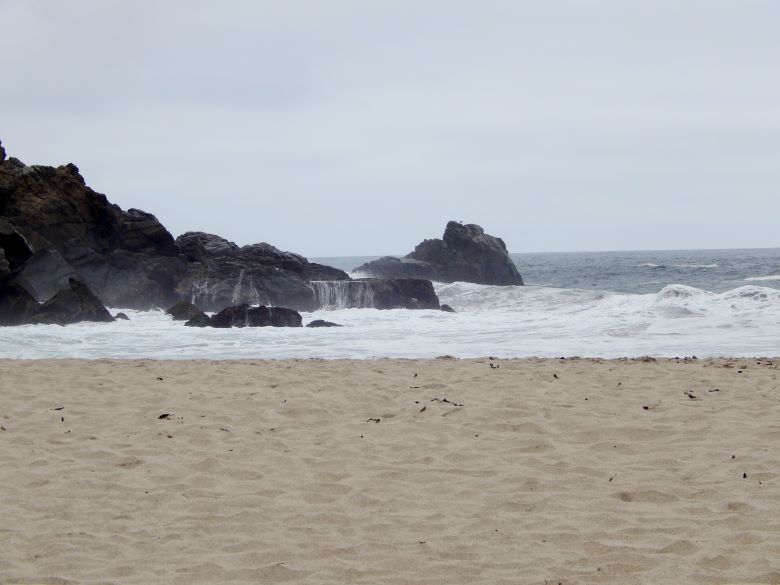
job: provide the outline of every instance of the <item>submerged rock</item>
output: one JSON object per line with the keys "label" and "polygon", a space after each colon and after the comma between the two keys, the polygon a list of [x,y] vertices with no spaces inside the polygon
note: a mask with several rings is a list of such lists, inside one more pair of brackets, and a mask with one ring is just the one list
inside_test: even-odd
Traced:
{"label": "submerged rock", "polygon": [[440,310],[446,312],[455,313],[455,311],[452,307],[447,304],[443,304],[440,306]]}
{"label": "submerged rock", "polygon": [[523,285],[522,278],[510,256],[502,239],[486,234],[481,226],[473,224],[466,224],[450,221],[447,225],[442,239],[427,239],[417,245],[413,252],[402,258],[384,257],[355,268],[356,272],[379,278],[397,278],[402,277],[425,278],[441,282],[451,282],[460,281],[494,285]]}
{"label": "submerged rock", "polygon": [[115,320],[129,320],[129,317],[123,312],[118,312],[114,317]]}
{"label": "submerged rock", "polygon": [[343,327],[342,325],[332,322],[320,319],[312,321],[306,325],[307,328],[338,327]]}

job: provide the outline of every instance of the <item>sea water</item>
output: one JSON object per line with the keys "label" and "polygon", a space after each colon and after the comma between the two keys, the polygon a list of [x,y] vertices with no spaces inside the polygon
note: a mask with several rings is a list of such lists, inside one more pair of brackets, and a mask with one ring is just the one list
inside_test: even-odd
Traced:
{"label": "sea water", "polygon": [[[188,328],[165,315],[163,311],[125,311],[131,319],[108,324],[83,323],[64,327],[45,325],[0,328],[0,358],[54,358],[79,357],[183,359],[280,358],[427,358],[445,355],[464,357],[597,356],[601,357],[650,356],[780,356],[780,249],[724,250],[512,254],[528,286],[522,287],[487,286],[465,283],[435,284],[441,302],[451,305],[457,312],[359,309],[334,309],[303,313],[304,322],[322,318],[342,324],[341,328],[257,328],[235,329]],[[373,257],[342,257],[313,259],[348,271]]]}

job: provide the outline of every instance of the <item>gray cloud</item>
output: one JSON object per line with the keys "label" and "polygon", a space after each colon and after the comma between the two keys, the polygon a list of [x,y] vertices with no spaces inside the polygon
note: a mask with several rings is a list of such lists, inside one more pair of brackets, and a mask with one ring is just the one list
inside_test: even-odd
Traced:
{"label": "gray cloud", "polygon": [[513,251],[548,250],[778,246],[776,202],[780,199],[780,40],[776,33],[780,4],[772,0],[647,1],[583,0],[452,2],[214,2],[36,1],[0,0],[0,49],[5,57],[0,95],[0,136],[10,153],[27,161],[54,164],[76,161],[90,184],[124,207],[141,207],[154,213],[176,234],[193,228],[213,231],[242,243],[265,241],[312,256],[404,252],[423,237],[438,236],[448,218],[477,222],[506,240]]}

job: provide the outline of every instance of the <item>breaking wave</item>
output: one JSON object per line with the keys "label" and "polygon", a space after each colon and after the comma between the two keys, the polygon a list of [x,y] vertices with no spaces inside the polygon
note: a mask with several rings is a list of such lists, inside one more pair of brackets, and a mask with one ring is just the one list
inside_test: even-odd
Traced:
{"label": "breaking wave", "polygon": [[330,289],[320,291],[331,308],[303,314],[305,322],[320,318],[345,325],[340,328],[315,329],[297,328],[207,329],[187,328],[159,311],[126,311],[131,320],[105,324],[85,323],[64,327],[42,325],[0,328],[0,357],[16,358],[81,357],[182,359],[187,358],[231,359],[236,358],[362,358],[388,357],[429,358],[447,354],[460,357],[485,356],[515,357],[572,355],[610,357],[649,355],[746,356],[777,355],[780,336],[780,290],[750,284],[719,293],[681,284],[671,284],[654,293],[641,294],[535,286],[509,287],[454,283],[436,285],[441,302],[453,306],[457,313],[428,310],[387,310],[345,308],[346,291]]}

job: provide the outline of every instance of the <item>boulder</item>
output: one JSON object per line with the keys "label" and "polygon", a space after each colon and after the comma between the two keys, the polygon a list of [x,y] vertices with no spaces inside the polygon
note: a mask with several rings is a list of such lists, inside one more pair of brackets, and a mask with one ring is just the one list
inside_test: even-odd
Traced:
{"label": "boulder", "polygon": [[455,311],[452,307],[447,304],[443,304],[440,306],[440,310],[446,312],[455,313]]}
{"label": "boulder", "polygon": [[171,316],[175,320],[188,321],[204,313],[198,307],[191,303],[186,301],[179,301],[166,310],[165,313]]}
{"label": "boulder", "polygon": [[227,307],[211,317],[211,326],[218,328],[241,327],[262,327],[266,326],[281,327],[302,327],[302,317],[298,312],[288,308],[280,307],[269,307],[262,305],[258,307],[252,307],[247,304]]}
{"label": "boulder", "polygon": [[114,319],[102,303],[86,284],[72,277],[69,281],[69,288],[58,292],[50,299],[41,305],[38,315],[33,317],[32,322],[36,323],[65,325],[83,321],[106,322],[113,322]]}
{"label": "boulder", "polygon": [[338,327],[343,327],[342,325],[332,322],[320,319],[312,321],[306,325],[307,328]]}
{"label": "boulder", "polygon": [[118,312],[118,313],[114,315],[114,319],[117,320],[130,320],[128,316],[123,312]]}
{"label": "boulder", "polygon": [[510,256],[502,239],[486,234],[481,226],[450,221],[447,225],[442,239],[428,239],[418,244],[414,250],[403,258],[384,257],[355,268],[355,272],[379,278],[394,278],[407,277],[426,278],[441,282],[450,282],[461,281],[492,285],[523,285],[523,280]]}

